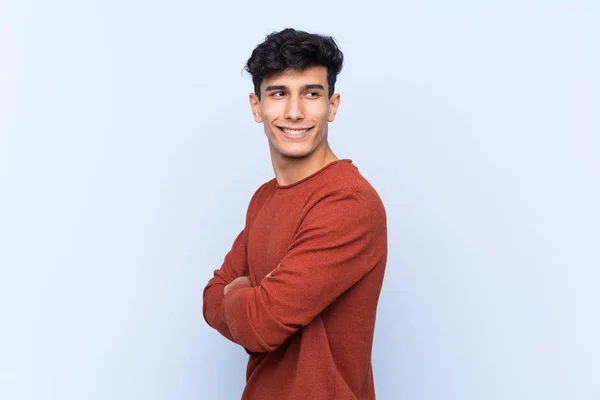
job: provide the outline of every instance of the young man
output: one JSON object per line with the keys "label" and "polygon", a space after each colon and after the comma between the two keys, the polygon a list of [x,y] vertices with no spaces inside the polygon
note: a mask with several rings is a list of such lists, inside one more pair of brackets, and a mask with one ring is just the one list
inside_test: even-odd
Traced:
{"label": "young man", "polygon": [[235,240],[220,269],[216,270],[204,290],[203,315],[208,324],[230,340],[242,346],[249,355],[243,399],[262,400],[303,399],[375,399],[371,357],[376,311],[387,260],[387,230],[385,209],[377,193],[349,159],[337,159],[328,144],[328,123],[334,121],[341,95],[335,94],[334,85],[343,63],[343,55],[332,38],[289,29],[266,36],[266,41],[256,47],[245,67],[253,77],[254,93],[250,93],[250,106],[256,122],[263,124],[268,141],[275,177],[258,188],[250,200],[244,228]]}

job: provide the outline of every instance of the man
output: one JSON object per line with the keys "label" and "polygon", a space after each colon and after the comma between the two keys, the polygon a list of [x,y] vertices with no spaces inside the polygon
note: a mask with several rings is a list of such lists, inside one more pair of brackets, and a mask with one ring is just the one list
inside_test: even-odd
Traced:
{"label": "man", "polygon": [[[387,230],[385,209],[378,195],[350,160],[337,158],[328,144],[328,123],[333,122],[340,103],[340,95],[335,93],[335,82],[343,63],[343,55],[332,38],[289,29],[266,36],[266,41],[256,47],[246,65],[254,84],[254,93],[250,93],[250,106],[256,122],[263,124],[268,141],[275,177],[258,188],[250,200],[244,228],[235,240],[220,269],[216,270],[204,290],[203,315],[208,324],[230,340],[242,346],[249,355],[243,399],[275,400],[290,399],[375,399],[371,357],[376,311],[387,259]],[[365,132],[363,136],[368,141],[375,132]]]}

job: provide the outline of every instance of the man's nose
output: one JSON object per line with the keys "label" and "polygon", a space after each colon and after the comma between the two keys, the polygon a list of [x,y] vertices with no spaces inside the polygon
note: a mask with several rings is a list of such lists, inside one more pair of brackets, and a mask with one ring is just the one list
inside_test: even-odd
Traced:
{"label": "man's nose", "polygon": [[286,113],[285,118],[294,121],[300,120],[304,118],[304,109],[302,101],[299,97],[295,96],[291,96],[288,101],[286,107]]}

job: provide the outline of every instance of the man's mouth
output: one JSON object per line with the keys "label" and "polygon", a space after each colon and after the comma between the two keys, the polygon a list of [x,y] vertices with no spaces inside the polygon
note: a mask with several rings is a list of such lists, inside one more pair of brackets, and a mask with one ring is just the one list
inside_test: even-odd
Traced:
{"label": "man's mouth", "polygon": [[308,133],[312,128],[299,129],[285,128],[279,127],[280,130],[287,136],[298,138],[302,137]]}

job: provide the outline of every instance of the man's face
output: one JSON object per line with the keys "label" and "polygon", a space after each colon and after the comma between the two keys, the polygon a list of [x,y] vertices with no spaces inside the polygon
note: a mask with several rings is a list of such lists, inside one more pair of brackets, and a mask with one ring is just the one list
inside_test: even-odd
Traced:
{"label": "man's face", "polygon": [[269,142],[272,155],[290,158],[300,158],[310,156],[316,149],[323,149],[327,147],[327,135],[328,123],[334,120],[341,96],[335,94],[329,99],[328,94],[327,67],[317,66],[302,71],[294,70],[287,70],[275,76],[264,79],[261,85],[261,100],[254,93],[250,94],[250,102],[255,121],[264,124],[264,130]]}

